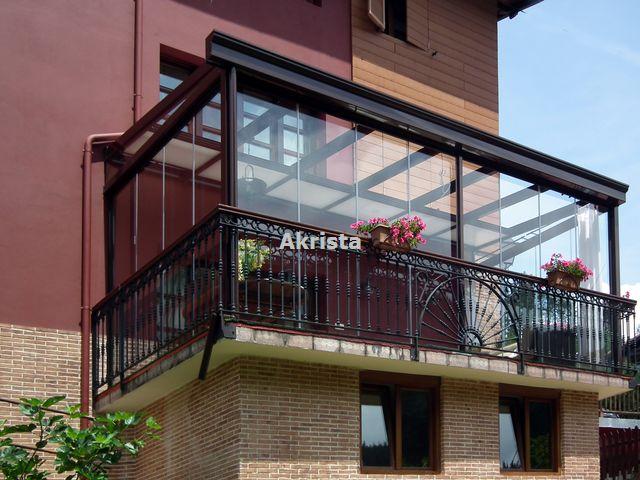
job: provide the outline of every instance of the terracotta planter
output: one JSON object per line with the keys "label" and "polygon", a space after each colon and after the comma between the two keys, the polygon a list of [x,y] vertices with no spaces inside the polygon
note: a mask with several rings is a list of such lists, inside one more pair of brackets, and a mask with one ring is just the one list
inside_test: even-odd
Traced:
{"label": "terracotta planter", "polygon": [[553,271],[547,273],[547,277],[548,285],[558,288],[571,291],[576,291],[579,289],[581,281],[580,278],[563,271]]}
{"label": "terracotta planter", "polygon": [[390,227],[382,225],[380,225],[371,230],[371,238],[373,246],[377,248],[402,252],[407,252],[411,250],[411,246],[404,244],[399,244],[393,241],[390,232]]}

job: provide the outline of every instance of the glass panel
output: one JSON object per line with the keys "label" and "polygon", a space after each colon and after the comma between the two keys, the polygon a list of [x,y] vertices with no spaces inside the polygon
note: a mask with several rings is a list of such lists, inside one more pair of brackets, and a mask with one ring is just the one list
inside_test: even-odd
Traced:
{"label": "glass panel", "polygon": [[389,402],[390,395],[388,389],[383,387],[375,388],[365,388],[361,394],[361,435],[362,463],[364,466],[377,467],[389,467],[393,466],[392,460],[390,438],[391,419],[390,415]]}
{"label": "glass panel", "polygon": [[530,453],[530,465],[532,470],[551,470],[553,467],[553,441],[553,407],[551,403],[547,402],[536,402],[532,401],[529,403]]}
{"label": "glass panel", "polygon": [[[113,239],[116,244],[112,268],[115,285],[127,271],[125,265],[130,262],[125,258],[126,250],[121,251],[126,237],[130,237],[132,272],[141,267],[183,235],[198,221],[217,206],[222,199],[222,181],[221,174],[222,156],[220,143],[205,137],[203,128],[197,132],[193,127],[203,115],[202,110],[186,123],[189,131],[180,130],[124,188],[131,196],[130,213],[127,218],[124,212],[124,193],[116,193],[116,198]],[[215,92],[204,109],[211,108],[212,103],[221,101],[219,93]],[[130,224],[131,231],[127,233],[124,224]]]}
{"label": "glass panel", "polygon": [[237,133],[238,151],[238,206],[251,211],[274,215],[291,220],[299,219],[298,205],[299,193],[298,179],[299,175],[297,161],[298,151],[285,148],[292,146],[284,144],[283,123],[284,116],[297,118],[298,114],[295,105],[288,108],[248,93],[238,93],[238,129]]}
{"label": "glass panel", "polygon": [[517,402],[504,399],[500,399],[499,416],[500,440],[500,459],[501,469],[506,470],[522,470],[522,463],[521,447],[522,431],[518,416]]}
{"label": "glass panel", "polygon": [[480,166],[468,161],[464,161],[462,185],[463,190],[464,252],[464,259],[478,263],[483,263],[494,266],[498,266],[500,249],[500,216],[499,212],[500,192],[500,174],[492,169]]}
{"label": "glass panel", "polygon": [[583,283],[582,287],[609,292],[608,235],[606,210],[571,197],[468,161],[463,161],[464,215],[464,258],[473,262],[529,275],[544,276],[541,265],[549,260],[552,254],[559,253],[569,260],[579,257],[595,272],[593,278]]}
{"label": "glass panel", "polygon": [[111,213],[112,237],[112,254],[111,273],[114,287],[118,285],[135,272],[134,247],[133,240],[134,234],[135,182],[130,182],[116,194],[113,200]]}
{"label": "glass panel", "polygon": [[393,219],[407,214],[409,209],[408,182],[408,142],[384,133],[360,127],[358,131],[359,139],[355,147],[358,182],[357,215],[358,219],[367,220],[373,217],[382,217]]}
{"label": "glass panel", "polygon": [[[293,160],[299,162],[300,180],[300,221],[325,228],[347,232],[356,215],[354,200],[356,193],[356,174],[354,170],[353,151],[357,128],[350,122],[328,115],[305,113],[300,111],[300,126],[298,138],[298,158]],[[295,134],[292,142],[295,143]]]}
{"label": "glass panel", "polygon": [[555,253],[561,253],[565,259],[577,258],[577,218],[578,204],[575,198],[552,191],[542,191],[540,195],[540,217],[541,239],[541,253],[542,263],[546,262]]}
{"label": "glass panel", "polygon": [[451,156],[430,148],[411,143],[409,147],[410,159],[409,184],[410,200],[410,214],[419,215],[425,222],[427,226],[424,233],[427,243],[418,247],[423,250],[448,256],[456,256],[456,200],[455,181],[456,171],[455,158]]}
{"label": "glass panel", "polygon": [[[496,258],[486,263],[501,267],[506,270],[533,275],[540,275],[539,217],[538,187],[532,184],[504,174],[500,174],[500,199],[499,204],[500,226],[500,253],[499,264],[495,263]],[[487,209],[494,209],[494,205],[490,205]],[[485,216],[479,219],[489,221]]]}
{"label": "glass panel", "polygon": [[426,468],[431,466],[430,451],[430,401],[429,394],[424,391],[404,390],[400,392],[402,420],[401,426],[402,430],[402,467]]}
{"label": "glass panel", "polygon": [[137,176],[137,209],[136,224],[137,228],[136,241],[136,269],[140,268],[161,252],[164,247],[163,242],[163,170],[161,162],[153,161]]}

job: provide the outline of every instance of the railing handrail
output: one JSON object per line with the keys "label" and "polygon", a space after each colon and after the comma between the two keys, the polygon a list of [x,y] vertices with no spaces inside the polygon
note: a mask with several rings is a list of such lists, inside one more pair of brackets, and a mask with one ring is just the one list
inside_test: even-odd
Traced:
{"label": "railing handrail", "polygon": [[[124,288],[143,276],[150,270],[163,258],[169,255],[185,244],[200,229],[215,219],[222,213],[234,214],[281,225],[295,230],[312,232],[317,233],[321,232],[338,235],[348,233],[283,219],[267,215],[250,212],[237,207],[220,204],[166,248],[155,256],[139,269],[120,283],[109,292],[92,309],[98,309],[116,295]],[[542,286],[547,286],[543,278],[482,265],[462,259],[413,249],[409,254],[433,260],[438,260],[452,265],[476,270],[524,281]],[[630,309],[635,308],[637,302],[633,299],[588,289],[580,288],[579,292],[592,296],[626,305]],[[368,243],[368,239],[363,238],[363,243]]]}

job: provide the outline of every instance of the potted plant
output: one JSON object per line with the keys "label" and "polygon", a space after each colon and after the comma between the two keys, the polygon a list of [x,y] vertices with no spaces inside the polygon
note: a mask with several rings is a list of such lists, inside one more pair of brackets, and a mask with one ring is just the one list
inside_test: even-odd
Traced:
{"label": "potted plant", "polygon": [[385,218],[379,217],[370,218],[368,222],[360,221],[354,223],[351,226],[356,232],[370,236],[374,247],[402,251],[407,251],[421,244],[427,243],[422,234],[426,226],[425,222],[418,216],[411,216],[407,215],[391,222]]}
{"label": "potted plant", "polygon": [[573,291],[578,290],[581,282],[586,280],[593,275],[592,270],[588,268],[580,258],[572,260],[565,260],[560,253],[554,253],[549,261],[540,268],[547,272],[547,276],[548,284],[557,288]]}
{"label": "potted plant", "polygon": [[255,239],[245,239],[238,241],[238,281],[244,281],[248,275],[258,271],[265,263],[269,257],[270,253],[268,246],[263,241]]}

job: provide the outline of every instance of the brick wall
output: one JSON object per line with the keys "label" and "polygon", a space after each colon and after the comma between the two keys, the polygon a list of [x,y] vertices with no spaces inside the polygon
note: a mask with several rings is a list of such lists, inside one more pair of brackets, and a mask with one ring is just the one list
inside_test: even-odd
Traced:
{"label": "brick wall", "polygon": [[498,74],[497,51],[497,24],[495,3],[472,0],[409,0],[408,5],[409,43],[380,33],[367,17],[366,0],[352,0],[352,51],[353,59],[352,72],[354,81],[424,107],[441,114],[493,133],[498,133]]}
{"label": "brick wall", "polygon": [[[67,395],[67,404],[77,404],[80,400],[80,333],[53,329],[26,327],[0,323],[0,397],[16,400],[22,397],[47,397],[57,395]],[[5,419],[11,424],[24,421],[16,407],[0,401],[0,419]],[[62,477],[53,476],[52,479]],[[24,438],[33,439],[29,436]]]}
{"label": "brick wall", "polygon": [[[164,425],[163,442],[150,446],[134,464],[125,467],[117,479],[177,478],[258,479],[277,478],[300,479],[429,479],[500,479],[499,462],[498,386],[494,384],[444,378],[441,389],[441,444],[442,472],[438,475],[360,475],[359,470],[359,377],[356,371],[344,368],[257,358],[239,358],[211,373],[204,383],[196,381],[146,409]],[[599,475],[598,442],[598,406],[595,394],[564,392],[560,401],[561,419],[562,471],[560,475],[517,475],[523,479],[597,479]]]}
{"label": "brick wall", "polygon": [[140,480],[166,478],[205,479],[237,479],[241,444],[239,440],[240,428],[247,421],[240,418],[240,378],[241,362],[233,362],[209,373],[205,382],[196,380],[145,409],[146,414],[153,415],[162,427],[160,442],[150,442],[135,461],[128,457],[110,472],[110,479],[126,480]]}

